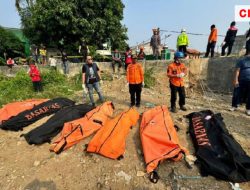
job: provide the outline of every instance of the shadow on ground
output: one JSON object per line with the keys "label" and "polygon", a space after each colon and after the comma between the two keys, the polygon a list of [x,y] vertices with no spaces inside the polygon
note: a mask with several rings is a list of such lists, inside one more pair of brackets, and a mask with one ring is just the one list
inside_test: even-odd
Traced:
{"label": "shadow on ground", "polygon": [[24,188],[26,190],[56,190],[56,184],[52,181],[40,181],[37,179],[35,179]]}

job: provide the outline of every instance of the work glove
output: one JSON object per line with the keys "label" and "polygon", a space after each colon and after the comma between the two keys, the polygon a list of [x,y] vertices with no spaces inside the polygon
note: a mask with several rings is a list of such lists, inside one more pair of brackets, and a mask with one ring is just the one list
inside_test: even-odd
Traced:
{"label": "work glove", "polygon": [[103,85],[103,81],[101,80],[100,79],[100,84]]}
{"label": "work glove", "polygon": [[180,78],[182,78],[186,75],[184,73],[180,73]]}
{"label": "work glove", "polygon": [[129,85],[128,81],[126,84],[126,87],[130,86]]}
{"label": "work glove", "polygon": [[221,45],[221,47],[225,45],[226,42],[224,40]]}
{"label": "work glove", "polygon": [[87,89],[85,84],[82,84],[82,87],[85,94],[87,94]]}
{"label": "work glove", "polygon": [[181,78],[180,75],[181,74],[176,74],[176,77]]}
{"label": "work glove", "polygon": [[144,80],[142,83],[142,86],[144,89],[145,85]]}

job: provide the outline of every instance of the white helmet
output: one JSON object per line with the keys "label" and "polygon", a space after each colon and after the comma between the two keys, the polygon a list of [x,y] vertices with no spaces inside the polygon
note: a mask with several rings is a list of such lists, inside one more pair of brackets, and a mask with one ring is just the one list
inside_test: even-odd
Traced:
{"label": "white helmet", "polygon": [[187,29],[183,28],[182,27],[181,32],[186,32],[186,30]]}

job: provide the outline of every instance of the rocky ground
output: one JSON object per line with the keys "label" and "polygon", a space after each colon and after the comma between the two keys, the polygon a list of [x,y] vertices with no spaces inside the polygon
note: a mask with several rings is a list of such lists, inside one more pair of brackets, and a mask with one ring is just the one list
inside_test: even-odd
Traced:
{"label": "rocky ground", "polygon": [[[115,189],[128,189],[141,190],[145,189],[202,190],[214,190],[218,189],[223,190],[232,189],[228,182],[217,180],[211,176],[207,177],[201,177],[198,169],[195,165],[192,169],[188,169],[184,161],[177,162],[167,161],[163,162],[159,168],[159,173],[160,179],[157,184],[152,184],[145,173],[145,168],[139,135],[139,123],[132,129],[127,139],[125,157],[120,161],[108,159],[104,157],[94,154],[87,154],[83,151],[84,145],[88,143],[91,138],[91,136],[70,149],[65,151],[59,155],[49,152],[49,144],[45,144],[40,146],[30,146],[26,142],[20,135],[29,131],[49,118],[47,117],[26,128],[21,132],[14,132],[0,131],[0,190],[41,190],[46,189],[53,190],[57,189],[61,190],[98,189],[102,190]],[[245,115],[243,106],[238,112],[229,112],[231,97],[229,96],[216,95],[211,93],[204,96],[198,91],[188,92],[187,102],[188,112],[179,111],[177,114],[171,114],[175,123],[182,129],[178,132],[181,144],[189,149],[193,155],[194,151],[190,137],[186,133],[188,126],[188,122],[183,116],[194,111],[208,109],[221,113],[230,132],[250,156],[250,147],[249,143],[250,133],[250,117]],[[141,113],[148,109],[145,105],[149,103],[156,105],[169,105],[169,100],[170,96],[167,79],[163,73],[159,73],[157,77],[157,85],[151,89],[143,89],[142,98],[142,106],[137,110]],[[124,76],[110,82],[105,80],[102,88],[107,99],[113,101],[116,108],[115,115],[129,107],[129,95]],[[250,189],[250,183],[241,183],[239,187],[245,190]],[[81,92],[76,92],[74,99],[81,101]],[[191,177],[191,179],[184,179],[185,175]]]}

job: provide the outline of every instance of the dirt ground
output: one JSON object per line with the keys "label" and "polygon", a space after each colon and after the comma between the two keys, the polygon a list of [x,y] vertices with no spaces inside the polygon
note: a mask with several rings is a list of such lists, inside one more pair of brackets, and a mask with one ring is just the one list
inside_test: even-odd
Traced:
{"label": "dirt ground", "polygon": [[[0,190],[56,190],[73,190],[98,189],[103,190],[114,189],[121,190],[125,189],[142,190],[152,189],[183,190],[228,190],[232,189],[228,182],[217,180],[211,176],[207,177],[201,177],[198,169],[195,165],[192,169],[188,169],[184,161],[176,162],[166,161],[161,164],[158,171],[160,178],[157,184],[152,184],[148,179],[147,174],[144,174],[145,168],[139,135],[139,123],[132,129],[127,139],[124,159],[120,160],[113,160],[94,154],[87,154],[83,151],[84,145],[88,143],[91,138],[91,136],[80,143],[58,155],[49,152],[49,144],[44,144],[40,146],[30,146],[26,142],[20,135],[29,131],[33,128],[46,121],[48,117],[39,121],[19,132],[0,131]],[[178,133],[181,144],[189,149],[193,155],[194,151],[190,137],[186,133],[188,126],[188,122],[183,116],[192,112],[206,109],[210,109],[217,113],[221,112],[229,131],[241,145],[246,152],[250,155],[250,117],[245,115],[243,106],[238,112],[229,112],[231,98],[230,96],[210,94],[209,97],[202,96],[202,94],[197,92],[189,92],[186,101],[188,111],[184,112],[180,111],[176,114],[172,114],[173,120],[181,129]],[[129,108],[129,95],[124,76],[110,82],[105,80],[102,86],[103,92],[107,100],[112,100],[116,108],[115,115]],[[169,105],[170,96],[167,79],[163,73],[159,73],[157,77],[157,85],[151,89],[143,89],[142,96],[142,105],[138,111],[141,113],[150,108],[145,107],[146,103],[152,103],[155,105]],[[194,179],[175,179],[169,174],[173,171],[179,175],[192,176]],[[250,182],[246,183],[241,183],[240,186],[243,190],[250,190]],[[76,95],[72,98],[82,102],[81,92],[76,92]]]}

